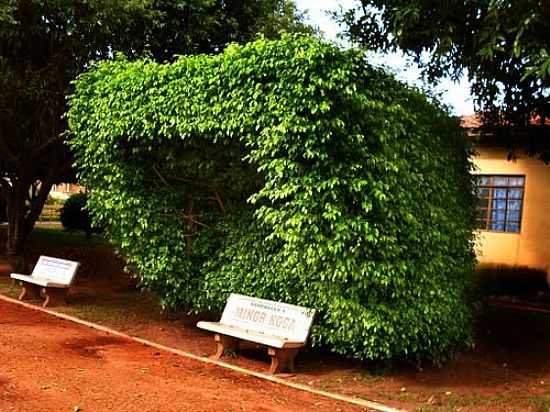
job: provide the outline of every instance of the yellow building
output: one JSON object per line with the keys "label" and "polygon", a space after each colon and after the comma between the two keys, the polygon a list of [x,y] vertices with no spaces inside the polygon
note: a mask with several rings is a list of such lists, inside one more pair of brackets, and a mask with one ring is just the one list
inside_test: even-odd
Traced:
{"label": "yellow building", "polygon": [[[518,266],[544,270],[550,280],[550,166],[535,157],[529,156],[522,150],[514,151],[515,159],[509,159],[509,149],[481,138],[477,146],[474,161],[476,168],[475,173],[478,177],[480,202],[478,212],[478,224],[479,230],[476,251],[480,266]],[[463,126],[474,136],[480,125],[471,119],[463,118]]]}

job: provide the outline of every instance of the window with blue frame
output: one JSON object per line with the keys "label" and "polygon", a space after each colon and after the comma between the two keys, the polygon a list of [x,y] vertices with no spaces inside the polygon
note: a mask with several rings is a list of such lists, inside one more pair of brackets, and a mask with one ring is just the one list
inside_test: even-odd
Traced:
{"label": "window with blue frame", "polygon": [[512,176],[496,175],[477,175],[477,187],[479,200],[477,220],[478,228],[482,230],[497,232],[504,232],[519,233],[521,228],[521,221],[525,188],[525,176],[519,175]]}

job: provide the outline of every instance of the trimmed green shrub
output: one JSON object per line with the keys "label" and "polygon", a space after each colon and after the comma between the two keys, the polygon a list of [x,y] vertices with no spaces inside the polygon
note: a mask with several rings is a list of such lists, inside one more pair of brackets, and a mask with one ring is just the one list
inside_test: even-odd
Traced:
{"label": "trimmed green shrub", "polygon": [[68,115],[72,136],[70,141],[82,181],[94,189],[88,204],[114,244],[138,272],[143,287],[158,291],[166,307],[182,307],[196,312],[221,310],[229,293],[236,292],[313,307],[320,311],[312,333],[312,343],[356,359],[407,359],[440,361],[469,340],[469,309],[464,295],[473,266],[474,203],[468,148],[457,119],[450,117],[440,105],[382,71],[369,66],[362,51],[346,51],[308,36],[285,35],[278,41],[259,40],[243,46],[232,45],[219,55],[182,57],[172,64],[158,64],[147,60],[104,62],[96,65],[77,79]]}
{"label": "trimmed green shrub", "polygon": [[60,220],[63,226],[67,230],[80,230],[85,232],[87,236],[91,236],[92,232],[92,222],[90,214],[86,207],[88,195],[85,193],[75,193],[65,200],[60,211]]}
{"label": "trimmed green shrub", "polygon": [[487,266],[479,268],[475,273],[476,283],[480,293],[485,296],[494,295],[508,295],[515,296],[525,294],[535,294],[540,291],[548,291],[547,274],[544,269],[521,266],[511,266],[501,265],[495,267]]}

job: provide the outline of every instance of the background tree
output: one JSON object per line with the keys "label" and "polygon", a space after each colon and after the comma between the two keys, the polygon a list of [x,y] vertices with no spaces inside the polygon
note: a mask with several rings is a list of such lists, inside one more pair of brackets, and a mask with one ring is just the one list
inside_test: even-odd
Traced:
{"label": "background tree", "polygon": [[[8,256],[21,257],[25,241],[42,209],[52,184],[71,177],[71,159],[63,143],[63,133],[67,125],[62,115],[66,110],[65,96],[70,93],[72,80],[93,60],[109,59],[119,50],[130,58],[147,55],[159,61],[171,60],[175,54],[208,53],[220,51],[229,41],[247,41],[259,32],[272,37],[282,29],[294,31],[309,31],[292,2],[283,0],[242,1],[202,0],[120,0],[116,1],[96,0],[0,0],[0,198],[6,203],[9,226],[6,248]],[[17,267],[21,266],[22,259],[17,258]]]}
{"label": "background tree", "polygon": [[414,59],[423,69],[428,79],[433,81],[446,75],[456,79],[466,73],[472,83],[471,91],[475,97],[476,109],[485,115],[485,123],[493,125],[511,125],[521,127],[528,127],[533,116],[537,116],[541,124],[550,116],[550,3],[542,0],[503,1],[499,0],[458,0],[440,1],[418,0],[360,0],[360,7],[340,13],[336,18],[347,27],[347,37],[368,47],[386,52],[400,50]]}

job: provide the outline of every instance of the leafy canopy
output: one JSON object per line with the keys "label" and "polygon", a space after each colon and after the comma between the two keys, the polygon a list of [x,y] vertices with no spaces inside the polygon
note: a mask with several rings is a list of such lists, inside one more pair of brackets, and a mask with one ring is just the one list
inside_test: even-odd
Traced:
{"label": "leafy canopy", "polygon": [[52,183],[71,179],[71,160],[63,143],[62,133],[66,130],[66,122],[63,118],[66,108],[65,96],[71,91],[70,82],[94,60],[111,58],[117,52],[123,52],[130,58],[149,56],[158,61],[172,60],[175,54],[210,53],[220,52],[229,41],[246,41],[255,37],[257,32],[277,38],[279,30],[298,31],[310,31],[292,1],[280,0],[76,0],[0,0],[0,203],[7,204],[9,221],[8,240],[8,253],[21,255],[24,242],[42,208]]}
{"label": "leafy canopy", "polygon": [[550,116],[550,2],[535,0],[508,1],[498,0],[453,0],[449,1],[407,0],[361,0],[361,7],[341,14],[338,19],[347,26],[347,35],[352,39],[374,49],[385,51],[401,50],[415,59],[431,80],[447,75],[458,78],[465,72],[472,82],[472,92],[476,99],[477,109],[486,114],[486,120],[493,124],[498,124],[505,120],[508,125],[527,126],[534,115],[540,116],[542,122]]}
{"label": "leafy canopy", "polygon": [[468,273],[472,270],[473,202],[468,149],[458,122],[416,90],[408,88],[390,76],[367,65],[363,53],[343,50],[308,36],[285,35],[278,42],[261,39],[243,46],[231,45],[222,54],[182,57],[171,64],[124,60],[99,63],[78,78],[68,114],[72,135],[71,144],[82,181],[93,188],[88,207],[145,286],[158,292],[167,307],[185,307],[196,312],[221,310],[230,291],[301,304],[320,310],[312,341],[359,360],[404,357],[439,360],[468,339],[468,308],[464,296]]}

